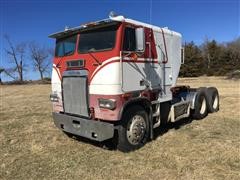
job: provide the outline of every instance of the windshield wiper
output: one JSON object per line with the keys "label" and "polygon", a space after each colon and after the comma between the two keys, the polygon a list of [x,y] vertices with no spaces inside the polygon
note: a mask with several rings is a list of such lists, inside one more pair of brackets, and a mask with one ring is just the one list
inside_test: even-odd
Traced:
{"label": "windshield wiper", "polygon": [[56,65],[56,67],[60,68],[59,67],[61,66],[59,66],[63,59],[63,57],[68,55],[72,53],[74,51],[68,51],[64,53],[63,56],[60,56],[60,59]]}
{"label": "windshield wiper", "polygon": [[72,54],[73,52],[71,49],[70,51],[64,52],[64,56],[66,56]]}
{"label": "windshield wiper", "polygon": [[93,52],[93,50],[91,51],[90,49],[88,52],[91,57],[96,61],[98,65],[99,65],[103,64],[90,52]]}

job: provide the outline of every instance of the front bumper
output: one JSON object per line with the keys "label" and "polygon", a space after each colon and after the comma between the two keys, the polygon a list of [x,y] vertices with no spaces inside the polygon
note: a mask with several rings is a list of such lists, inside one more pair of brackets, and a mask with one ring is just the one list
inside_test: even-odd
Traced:
{"label": "front bumper", "polygon": [[53,114],[54,124],[60,129],[66,132],[72,133],[72,134],[88,138],[94,140],[99,141],[103,141],[112,138],[114,134],[114,126],[113,124],[104,122],[91,120],[73,116],[53,112]]}

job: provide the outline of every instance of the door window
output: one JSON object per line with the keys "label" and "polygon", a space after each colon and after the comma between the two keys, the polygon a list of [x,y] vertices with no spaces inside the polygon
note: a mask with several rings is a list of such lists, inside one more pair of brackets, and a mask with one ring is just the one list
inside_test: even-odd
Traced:
{"label": "door window", "polygon": [[126,51],[136,51],[136,39],[135,30],[134,28],[126,27],[125,30],[124,37],[123,50]]}

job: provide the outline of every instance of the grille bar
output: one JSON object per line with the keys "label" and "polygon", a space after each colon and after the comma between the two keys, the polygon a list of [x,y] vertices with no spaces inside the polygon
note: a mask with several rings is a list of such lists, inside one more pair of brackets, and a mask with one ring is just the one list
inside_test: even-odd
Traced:
{"label": "grille bar", "polygon": [[82,116],[89,117],[88,105],[88,101],[87,82],[87,77],[79,77],[73,76],[75,77],[63,77],[63,91],[64,109],[65,113],[68,113]]}

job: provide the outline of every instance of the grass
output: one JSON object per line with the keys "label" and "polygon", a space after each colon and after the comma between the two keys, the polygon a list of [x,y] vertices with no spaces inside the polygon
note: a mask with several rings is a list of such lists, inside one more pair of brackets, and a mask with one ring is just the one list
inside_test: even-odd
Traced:
{"label": "grass", "polygon": [[96,143],[73,139],[69,138],[54,126],[51,115],[51,104],[49,101],[50,85],[35,85],[1,86],[0,137],[0,179],[115,179],[228,179],[240,179],[240,81],[226,80],[222,77],[203,77],[199,78],[188,78],[180,79],[178,84],[188,84],[193,87],[208,86],[215,86],[219,89],[220,97],[220,110],[218,113],[210,114],[204,120],[171,124],[163,132],[159,129],[156,133],[156,139],[150,142],[139,150],[129,153],[123,153],[116,150],[106,150]]}

